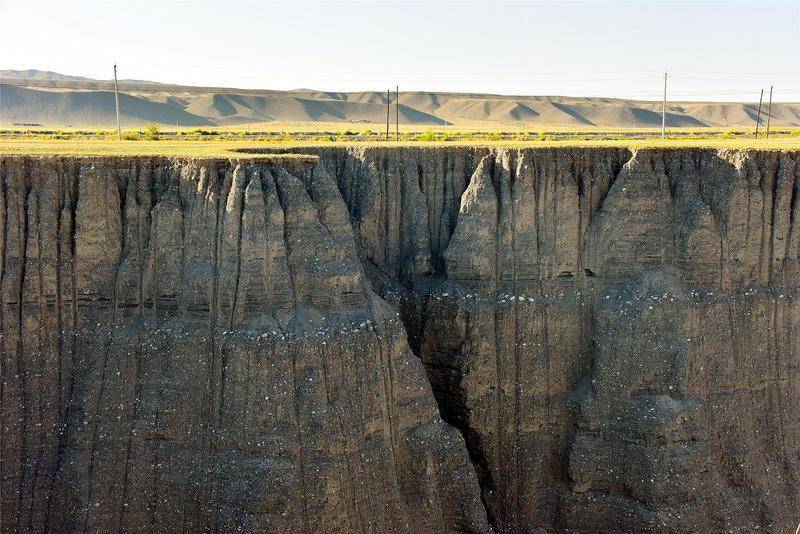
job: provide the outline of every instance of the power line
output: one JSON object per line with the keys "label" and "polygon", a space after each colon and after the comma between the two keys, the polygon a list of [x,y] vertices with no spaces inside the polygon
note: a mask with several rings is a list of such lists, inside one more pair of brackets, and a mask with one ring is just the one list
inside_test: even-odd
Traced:
{"label": "power line", "polygon": [[668,73],[664,72],[664,87],[662,105],[662,131],[661,136],[663,140],[665,137],[665,128],[666,120],[665,122],[666,112],[666,101],[667,85],[667,81]]}
{"label": "power line", "polygon": [[116,119],[118,135],[118,140],[121,140],[121,128],[120,124],[119,103],[117,83],[117,66],[115,62],[113,69],[114,73],[114,93],[115,97]]}
{"label": "power line", "polygon": [[763,89],[761,89],[761,91],[758,108],[756,119],[756,124],[755,135],[756,139],[758,137],[758,133],[760,120],[760,116],[763,98]]}
{"label": "power line", "polygon": [[772,103],[773,85],[770,86],[769,101],[767,117],[766,134],[766,138],[768,138],[769,137],[770,129],[771,109]]}
{"label": "power line", "polygon": [[396,141],[399,141],[399,86],[400,85],[396,86],[396,106],[395,104],[396,110]]}

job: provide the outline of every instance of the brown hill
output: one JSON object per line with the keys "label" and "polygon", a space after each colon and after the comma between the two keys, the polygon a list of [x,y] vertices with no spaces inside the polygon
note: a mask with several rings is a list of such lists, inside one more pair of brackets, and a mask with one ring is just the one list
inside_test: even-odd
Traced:
{"label": "brown hill", "polygon": [[[386,121],[387,94],[379,91],[349,92],[331,92],[302,89],[291,91],[255,90],[172,85],[146,81],[124,80],[119,82],[123,124],[134,125],[151,122],[172,125],[228,125],[267,122],[330,122],[382,124]],[[495,127],[505,125],[520,127],[607,127],[617,128],[659,127],[661,123],[661,102],[606,98],[506,95],[466,93],[404,92],[400,96],[399,120],[402,124]],[[24,71],[0,70],[0,124],[38,123],[50,126],[107,126],[114,123],[113,82],[32,70]],[[667,125],[671,127],[753,127],[758,104],[732,102],[668,102]],[[800,127],[800,103],[773,103],[770,122],[775,127]],[[766,105],[762,110],[761,121],[766,122]]]}

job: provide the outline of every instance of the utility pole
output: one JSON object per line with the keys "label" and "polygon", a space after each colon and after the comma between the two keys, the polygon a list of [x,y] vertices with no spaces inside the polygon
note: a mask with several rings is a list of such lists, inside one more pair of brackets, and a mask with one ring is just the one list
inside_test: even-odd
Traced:
{"label": "utility pole", "polygon": [[390,103],[391,105],[390,91],[391,90],[387,89],[387,105],[386,128],[386,138],[387,142],[389,140],[390,128],[389,126],[390,122]]}
{"label": "utility pole", "polygon": [[115,100],[116,116],[116,120],[118,135],[118,140],[121,140],[121,132],[119,110],[118,88],[117,85],[117,67],[115,62],[114,67],[114,88]]}
{"label": "utility pole", "polygon": [[766,138],[770,137],[769,136],[770,130],[771,106],[772,102],[773,86],[770,86],[769,100],[768,111],[767,119],[766,132]]}
{"label": "utility pole", "polygon": [[755,138],[759,137],[758,136],[758,134],[760,119],[760,115],[763,99],[763,88],[761,91],[758,108],[756,120]]}
{"label": "utility pole", "polygon": [[396,107],[396,141],[399,141],[399,86],[396,86],[396,103],[395,101]]}
{"label": "utility pole", "polygon": [[665,72],[664,77],[664,87],[662,103],[662,126],[661,137],[663,141],[665,138],[666,114],[666,105],[667,83],[667,79],[668,73]]}

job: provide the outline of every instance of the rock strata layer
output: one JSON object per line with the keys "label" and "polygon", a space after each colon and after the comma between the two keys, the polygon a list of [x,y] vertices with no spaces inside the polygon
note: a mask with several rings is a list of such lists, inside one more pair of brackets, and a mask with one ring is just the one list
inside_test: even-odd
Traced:
{"label": "rock strata layer", "polygon": [[12,531],[496,532],[633,532],[792,530],[800,512],[800,205],[800,153],[693,150],[422,148],[304,148],[313,157],[185,161],[162,158],[2,158],[2,230],[1,253],[0,531]]}

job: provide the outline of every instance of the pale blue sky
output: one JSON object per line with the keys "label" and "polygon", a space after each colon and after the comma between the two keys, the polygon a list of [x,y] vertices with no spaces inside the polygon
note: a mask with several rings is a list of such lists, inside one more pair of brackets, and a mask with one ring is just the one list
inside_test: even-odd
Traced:
{"label": "pale blue sky", "polygon": [[70,1],[0,0],[0,68],[32,68],[107,79],[114,61],[119,63],[120,77],[197,85],[284,89],[303,87],[328,90],[381,90],[399,83],[402,90],[430,90],[629,97],[659,99],[664,69],[671,72],[670,95],[672,100],[757,100],[759,89],[774,84],[776,100],[800,101],[800,2],[552,2],[442,2],[273,3],[254,1]]}

